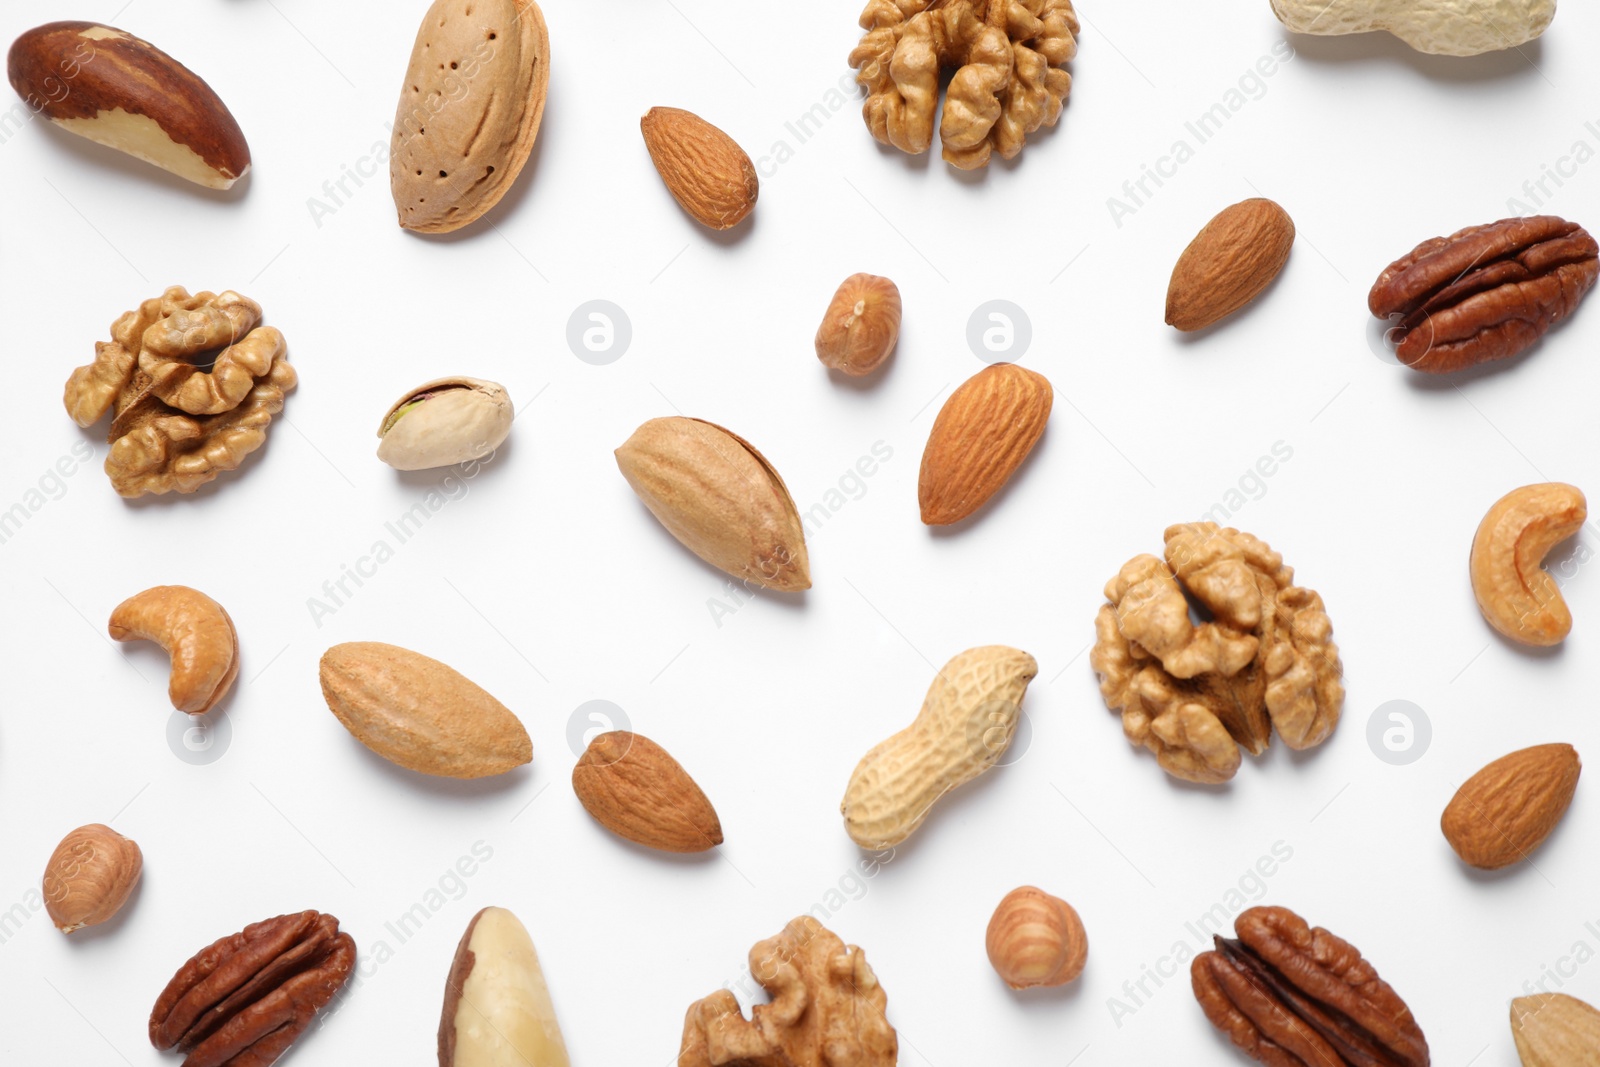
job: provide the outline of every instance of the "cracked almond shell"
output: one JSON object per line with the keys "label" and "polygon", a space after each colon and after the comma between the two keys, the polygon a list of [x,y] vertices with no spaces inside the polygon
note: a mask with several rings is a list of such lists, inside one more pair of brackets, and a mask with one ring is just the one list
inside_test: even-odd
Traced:
{"label": "cracked almond shell", "polygon": [[468,226],[493,208],[511,188],[533,150],[548,93],[549,71],[549,35],[539,6],[531,0],[434,0],[419,29],[397,107],[391,142],[391,187],[401,227],[418,232],[446,233]]}
{"label": "cracked almond shell", "polygon": [[161,49],[120,29],[90,22],[62,21],[39,26],[18,36],[8,54],[8,75],[11,85],[30,106],[59,127],[147,162],[194,183],[213,189],[228,189],[251,168],[251,154],[243,133],[225,104],[204,80]]}
{"label": "cracked almond shell", "polygon": [[531,739],[517,717],[493,696],[449,666],[410,650],[379,642],[354,642],[332,646],[321,658],[320,677],[324,697],[331,711],[356,739],[381,756],[402,767],[425,774],[470,780],[500,774],[532,761]]}
{"label": "cracked almond shell", "polygon": [[620,471],[643,503],[679,541],[706,562],[747,583],[783,591],[795,591],[810,588],[809,564],[800,515],[782,479],[761,453],[743,439],[712,423],[687,417],[665,417],[646,421],[615,453]]}

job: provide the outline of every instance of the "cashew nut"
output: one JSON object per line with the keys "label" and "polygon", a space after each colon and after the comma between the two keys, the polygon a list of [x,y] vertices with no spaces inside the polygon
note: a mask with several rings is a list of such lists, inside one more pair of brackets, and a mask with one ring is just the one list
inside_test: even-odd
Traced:
{"label": "cashew nut", "polygon": [[153,640],[169,653],[172,662],[168,696],[175,708],[193,715],[205,714],[223,698],[237,677],[239,666],[238,638],[232,620],[220,604],[199,591],[185,586],[156,586],[127,599],[113,611],[108,628],[111,637],[118,641]]}
{"label": "cashew nut", "polygon": [[1540,565],[1552,547],[1577,533],[1588,517],[1583,492],[1565,483],[1544,483],[1522,487],[1507,494],[1492,506],[1477,529],[1470,556],[1470,577],[1476,599],[1486,620],[1505,637],[1524,644],[1544,647],[1560,643],[1571,630],[1572,617],[1552,577]]}

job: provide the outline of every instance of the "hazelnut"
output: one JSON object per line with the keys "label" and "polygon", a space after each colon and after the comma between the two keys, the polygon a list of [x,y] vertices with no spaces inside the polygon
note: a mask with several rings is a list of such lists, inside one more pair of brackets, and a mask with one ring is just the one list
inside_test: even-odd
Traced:
{"label": "hazelnut", "polygon": [[990,961],[997,973],[1013,989],[1061,985],[1076,979],[1084,970],[1087,954],[1086,932],[1075,910],[1064,901],[1030,885],[1012,891],[1000,902],[988,926],[986,947]]}
{"label": "hazelnut", "polygon": [[901,298],[897,287],[890,279],[859,272],[847,278],[836,291],[815,338],[817,358],[826,366],[852,376],[864,376],[880,366],[897,344],[902,314]]}
{"label": "hazelnut", "polygon": [[90,824],[74,830],[63,839],[50,857],[43,879],[43,894],[47,911],[57,928],[66,933],[107,921],[121,909],[138,881],[142,870],[142,854],[136,843],[102,824]]}

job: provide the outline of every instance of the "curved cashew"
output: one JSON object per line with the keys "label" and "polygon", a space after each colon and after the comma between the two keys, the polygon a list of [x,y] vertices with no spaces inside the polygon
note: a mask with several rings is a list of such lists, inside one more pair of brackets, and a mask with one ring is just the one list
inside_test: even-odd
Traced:
{"label": "curved cashew", "polygon": [[237,635],[229,614],[215,601],[199,591],[185,586],[156,586],[127,599],[113,611],[108,628],[111,637],[120,642],[144,639],[155,641],[170,654],[172,665],[168,694],[174,707],[195,716],[206,713],[227,693],[239,673],[239,655]]}
{"label": "curved cashew", "polygon": [[1543,559],[1554,546],[1577,533],[1588,518],[1584,494],[1572,485],[1552,482],[1525,486],[1508,493],[1492,506],[1477,529],[1470,555],[1470,578],[1483,617],[1503,636],[1524,644],[1544,647],[1560,643],[1571,630],[1572,617],[1552,577],[1540,567]]}

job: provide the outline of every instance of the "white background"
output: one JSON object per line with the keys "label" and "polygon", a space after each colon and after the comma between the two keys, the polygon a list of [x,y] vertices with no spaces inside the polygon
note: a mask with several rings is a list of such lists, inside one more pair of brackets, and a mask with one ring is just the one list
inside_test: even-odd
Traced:
{"label": "white background", "polygon": [[[1465,776],[1508,750],[1559,739],[1591,754],[1600,584],[1578,550],[1565,588],[1578,623],[1562,650],[1533,656],[1496,639],[1475,610],[1464,564],[1477,520],[1509,488],[1547,479],[1600,488],[1593,418],[1600,312],[1587,309],[1516,364],[1456,380],[1425,380],[1374,355],[1364,295],[1379,269],[1423,239],[1517,212],[1506,202],[1581,142],[1600,149],[1595,10],[1569,2],[1541,43],[1472,61],[1420,57],[1386,36],[1307,40],[1138,212],[1115,223],[1106,204],[1286,37],[1265,2],[1087,4],[1070,107],[1012,163],[970,176],[876,147],[850,99],[802,144],[785,125],[831,97],[857,36],[855,4],[548,3],[553,79],[535,157],[490,221],[448,240],[402,233],[381,174],[317,224],[307,200],[383,144],[423,2],[9,0],[0,38],[56,18],[102,18],[157,43],[211,81],[248,133],[256,166],[242,192],[209,194],[34,121],[0,145],[7,413],[0,421],[0,509],[15,503],[82,440],[97,451],[0,549],[7,696],[0,726],[0,904],[29,914],[0,946],[0,1055],[8,1062],[157,1065],[144,1026],[156,993],[190,953],[253,920],[310,906],[337,914],[369,958],[383,941],[393,952],[293,1054],[296,1064],[428,1063],[452,946],[479,906],[512,907],[538,942],[575,1064],[670,1064],[688,1004],[738,977],[748,948],[841,887],[827,925],[866,950],[886,989],[905,1064],[1242,1062],[1193,1003],[1186,970],[1134,1002],[1123,986],[1197,940],[1184,925],[1246,888],[1354,941],[1415,1010],[1439,1065],[1514,1064],[1506,1004],[1551,967],[1574,995],[1600,1001],[1600,931],[1592,782],[1532,865],[1489,878],[1462,868],[1437,831],[1438,814]],[[1221,789],[1186,788],[1129,745],[1098,695],[1086,652],[1102,586],[1124,561],[1218,502],[1280,440],[1294,452],[1233,520],[1271,543],[1326,600],[1348,675],[1344,725],[1319,752],[1291,759],[1279,745]],[[122,502],[102,476],[104,426],[80,434],[60,407],[61,385],[119,314],[170,284],[247,292],[287,336],[302,381],[261,455],[191,498]],[[759,595],[716,625],[707,606],[725,580],[674,543],[629,492],[610,454],[644,419],[679,411],[748,435],[809,509],[881,440],[894,454],[809,540],[815,588],[801,597]],[[836,806],[859,755],[912,719],[936,667],[967,646],[1012,643],[1039,658],[1022,758],[951,798],[873,879],[862,881]],[[315,665],[325,647],[346,640],[388,640],[448,661],[511,705],[534,738],[532,768],[484,784],[432,781],[393,768],[359,746],[324,708]],[[1025,308],[1034,338],[1022,361],[1051,379],[1057,402],[1046,439],[994,507],[949,534],[920,526],[915,491],[920,452],[941,399],[981,366],[964,339],[969,314],[993,297]],[[521,412],[509,445],[333,614],[315,622],[308,604],[443,475],[399,476],[373,458],[376,424],[394,398],[425,379],[462,372],[505,382]],[[568,716],[589,699],[610,700],[689,768],[718,807],[728,839],[716,856],[675,861],[620,843],[590,821],[571,792]],[[197,767],[168,748],[164,655],[107,641],[104,621],[121,598],[158,583],[191,583],[223,601],[239,625],[244,661],[224,757]],[[1161,322],[1171,263],[1198,228],[1224,205],[1259,193],[1283,203],[1300,232],[1286,272],[1257,305],[1219,329],[1184,339]],[[719,238],[679,212],[650,166],[636,120],[656,103],[691,108],[730,132],[763,166],[754,223]],[[1003,893],[1026,882],[1063,896],[1081,911],[1092,943],[1087,973],[1066,991],[1014,996],[988,968],[983,928]],[[31,906],[48,853],[71,827],[108,820],[143,846],[146,878],[121,919],[65,939]],[[836,283],[858,269],[894,277],[905,296],[905,331],[890,370],[864,387],[831,380],[812,355],[811,336]],[[634,341],[612,366],[581,363],[564,339],[573,309],[599,297],[627,310]],[[1395,698],[1425,709],[1434,739],[1420,762],[1390,767],[1368,749],[1368,717]],[[494,855],[402,945],[387,929],[481,841]],[[1593,225],[1600,163],[1586,163],[1547,199],[1547,210]],[[1293,853],[1259,889],[1245,876],[1279,841]]]}

